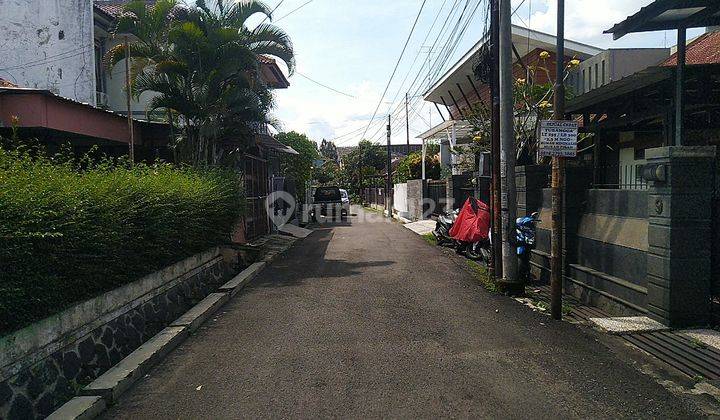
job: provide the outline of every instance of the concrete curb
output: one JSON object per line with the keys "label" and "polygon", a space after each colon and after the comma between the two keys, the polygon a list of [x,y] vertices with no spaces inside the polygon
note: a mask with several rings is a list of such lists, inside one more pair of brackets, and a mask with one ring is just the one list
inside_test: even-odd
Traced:
{"label": "concrete curb", "polygon": [[189,332],[194,332],[223,305],[229,300],[230,296],[228,293],[212,293],[209,295],[179,318],[170,324],[171,327],[186,327]]}
{"label": "concrete curb", "polygon": [[59,420],[72,419],[88,420],[98,417],[110,405],[116,402],[119,396],[126,391],[156,365],[186,338],[190,333],[195,331],[220,308],[255,278],[261,270],[289,249],[297,241],[292,241],[286,246],[261,261],[252,264],[219,288],[218,292],[210,294],[180,317],[80,391],[80,396],[73,398],[53,412],[48,418]]}
{"label": "concrete curb", "polygon": [[79,396],[72,399],[59,408],[48,417],[47,420],[64,420],[68,419],[91,420],[98,416],[105,410],[107,405],[105,400],[99,396]]}
{"label": "concrete curb", "polygon": [[262,270],[266,265],[266,261],[260,261],[252,264],[229,281],[220,287],[219,291],[230,295],[230,297],[234,296]]}
{"label": "concrete curb", "polygon": [[182,341],[186,338],[189,330],[185,327],[167,327],[146,342],[102,375],[81,390],[81,395],[90,396],[100,396],[109,404],[114,403],[119,396],[146,373],[166,355]]}

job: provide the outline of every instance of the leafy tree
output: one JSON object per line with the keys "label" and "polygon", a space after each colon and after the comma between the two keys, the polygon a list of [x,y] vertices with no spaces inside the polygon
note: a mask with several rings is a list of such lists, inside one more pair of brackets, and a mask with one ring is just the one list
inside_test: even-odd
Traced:
{"label": "leafy tree", "polygon": [[332,141],[328,141],[322,138],[321,144],[319,149],[322,156],[339,164],[339,158],[336,145]]}
{"label": "leafy tree", "polygon": [[341,172],[340,167],[335,161],[329,160],[325,160],[321,166],[315,168],[314,175],[314,179],[321,185],[341,185]]}
{"label": "leafy tree", "polygon": [[[168,113],[170,122],[177,124],[179,135],[174,145],[177,160],[197,165],[226,163],[231,165],[243,149],[249,145],[259,127],[272,122],[270,113],[273,103],[272,93],[262,80],[259,64],[259,55],[264,54],[276,56],[287,64],[292,73],[294,66],[293,48],[288,36],[274,25],[263,23],[250,30],[245,21],[256,13],[270,17],[270,10],[264,3],[254,0],[237,1],[215,0],[210,7],[205,0],[197,0],[193,6],[179,6],[176,0],[158,0],[152,8],[147,8],[145,2],[136,0],[127,4],[114,32],[132,33],[131,49],[135,78],[131,81],[133,94],[137,96],[144,92],[157,92],[149,104],[149,111],[163,110]],[[111,67],[116,65],[125,57],[125,47],[121,44],[107,53],[106,62]]]}
{"label": "leafy tree", "polygon": [[[397,167],[394,177],[394,183],[402,183],[412,179],[422,179],[422,152],[414,152],[409,155],[401,159]],[[435,155],[427,155],[425,164],[426,174],[426,179],[440,179],[441,167],[439,157],[436,153]]]}
{"label": "leafy tree", "polygon": [[315,142],[311,141],[306,135],[292,131],[285,133],[280,133],[276,135],[276,139],[283,144],[291,147],[299,153],[296,155],[283,153],[280,157],[280,171],[282,175],[290,178],[295,181],[298,200],[303,201],[305,197],[305,191],[308,184],[313,178],[314,168],[314,162],[319,158],[319,153]]}
{"label": "leafy tree", "polygon": [[359,194],[364,187],[385,185],[381,179],[386,167],[386,151],[379,143],[375,143],[368,140],[361,140],[356,148],[342,158],[342,172],[341,176],[342,184],[352,191]]}

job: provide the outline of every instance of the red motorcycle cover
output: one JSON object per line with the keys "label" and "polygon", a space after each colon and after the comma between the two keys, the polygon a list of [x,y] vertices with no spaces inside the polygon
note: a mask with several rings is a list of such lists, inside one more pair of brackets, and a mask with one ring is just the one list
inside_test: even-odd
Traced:
{"label": "red motorcycle cover", "polygon": [[472,243],[488,239],[491,215],[490,215],[489,206],[483,202],[470,196],[465,202],[455,222],[449,232],[450,236],[455,240]]}

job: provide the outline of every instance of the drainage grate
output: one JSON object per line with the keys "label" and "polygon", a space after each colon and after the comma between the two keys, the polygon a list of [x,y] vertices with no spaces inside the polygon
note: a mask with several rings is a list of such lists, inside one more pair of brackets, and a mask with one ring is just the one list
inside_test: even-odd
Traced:
{"label": "drainage grate", "polygon": [[[708,380],[720,380],[720,350],[705,345],[680,333],[671,331],[669,332],[661,332],[626,334],[618,336],[627,342],[664,362],[692,378],[701,377]],[[564,295],[563,299],[572,306],[571,312],[563,317],[568,321],[576,323],[589,324],[589,318],[596,317],[608,317],[612,316],[597,308],[585,305],[573,297]],[[550,300],[550,290],[549,286],[536,287],[535,297],[548,304]]]}

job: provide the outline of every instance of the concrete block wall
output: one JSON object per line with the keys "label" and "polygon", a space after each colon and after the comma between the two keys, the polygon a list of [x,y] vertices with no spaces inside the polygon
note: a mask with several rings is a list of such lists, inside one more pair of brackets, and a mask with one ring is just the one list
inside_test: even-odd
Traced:
{"label": "concrete block wall", "polygon": [[88,384],[164,328],[203,298],[220,286],[225,276],[227,268],[220,250],[216,248],[189,258],[134,282],[77,305],[19,331],[0,338],[0,419],[24,419],[43,418],[77,394],[82,386]]}
{"label": "concrete block wall", "polygon": [[710,316],[711,276],[712,272],[711,245],[713,181],[716,169],[716,151],[714,146],[671,146],[646,150],[648,163],[664,170],[664,179],[652,180],[649,192],[648,209],[649,220],[647,265],[648,307],[651,316],[667,325],[674,326],[702,325],[708,323]]}
{"label": "concrete block wall", "polygon": [[408,218],[413,221],[422,220],[425,212],[427,209],[424,203],[424,199],[427,195],[427,182],[421,179],[407,180],[407,196]]}

